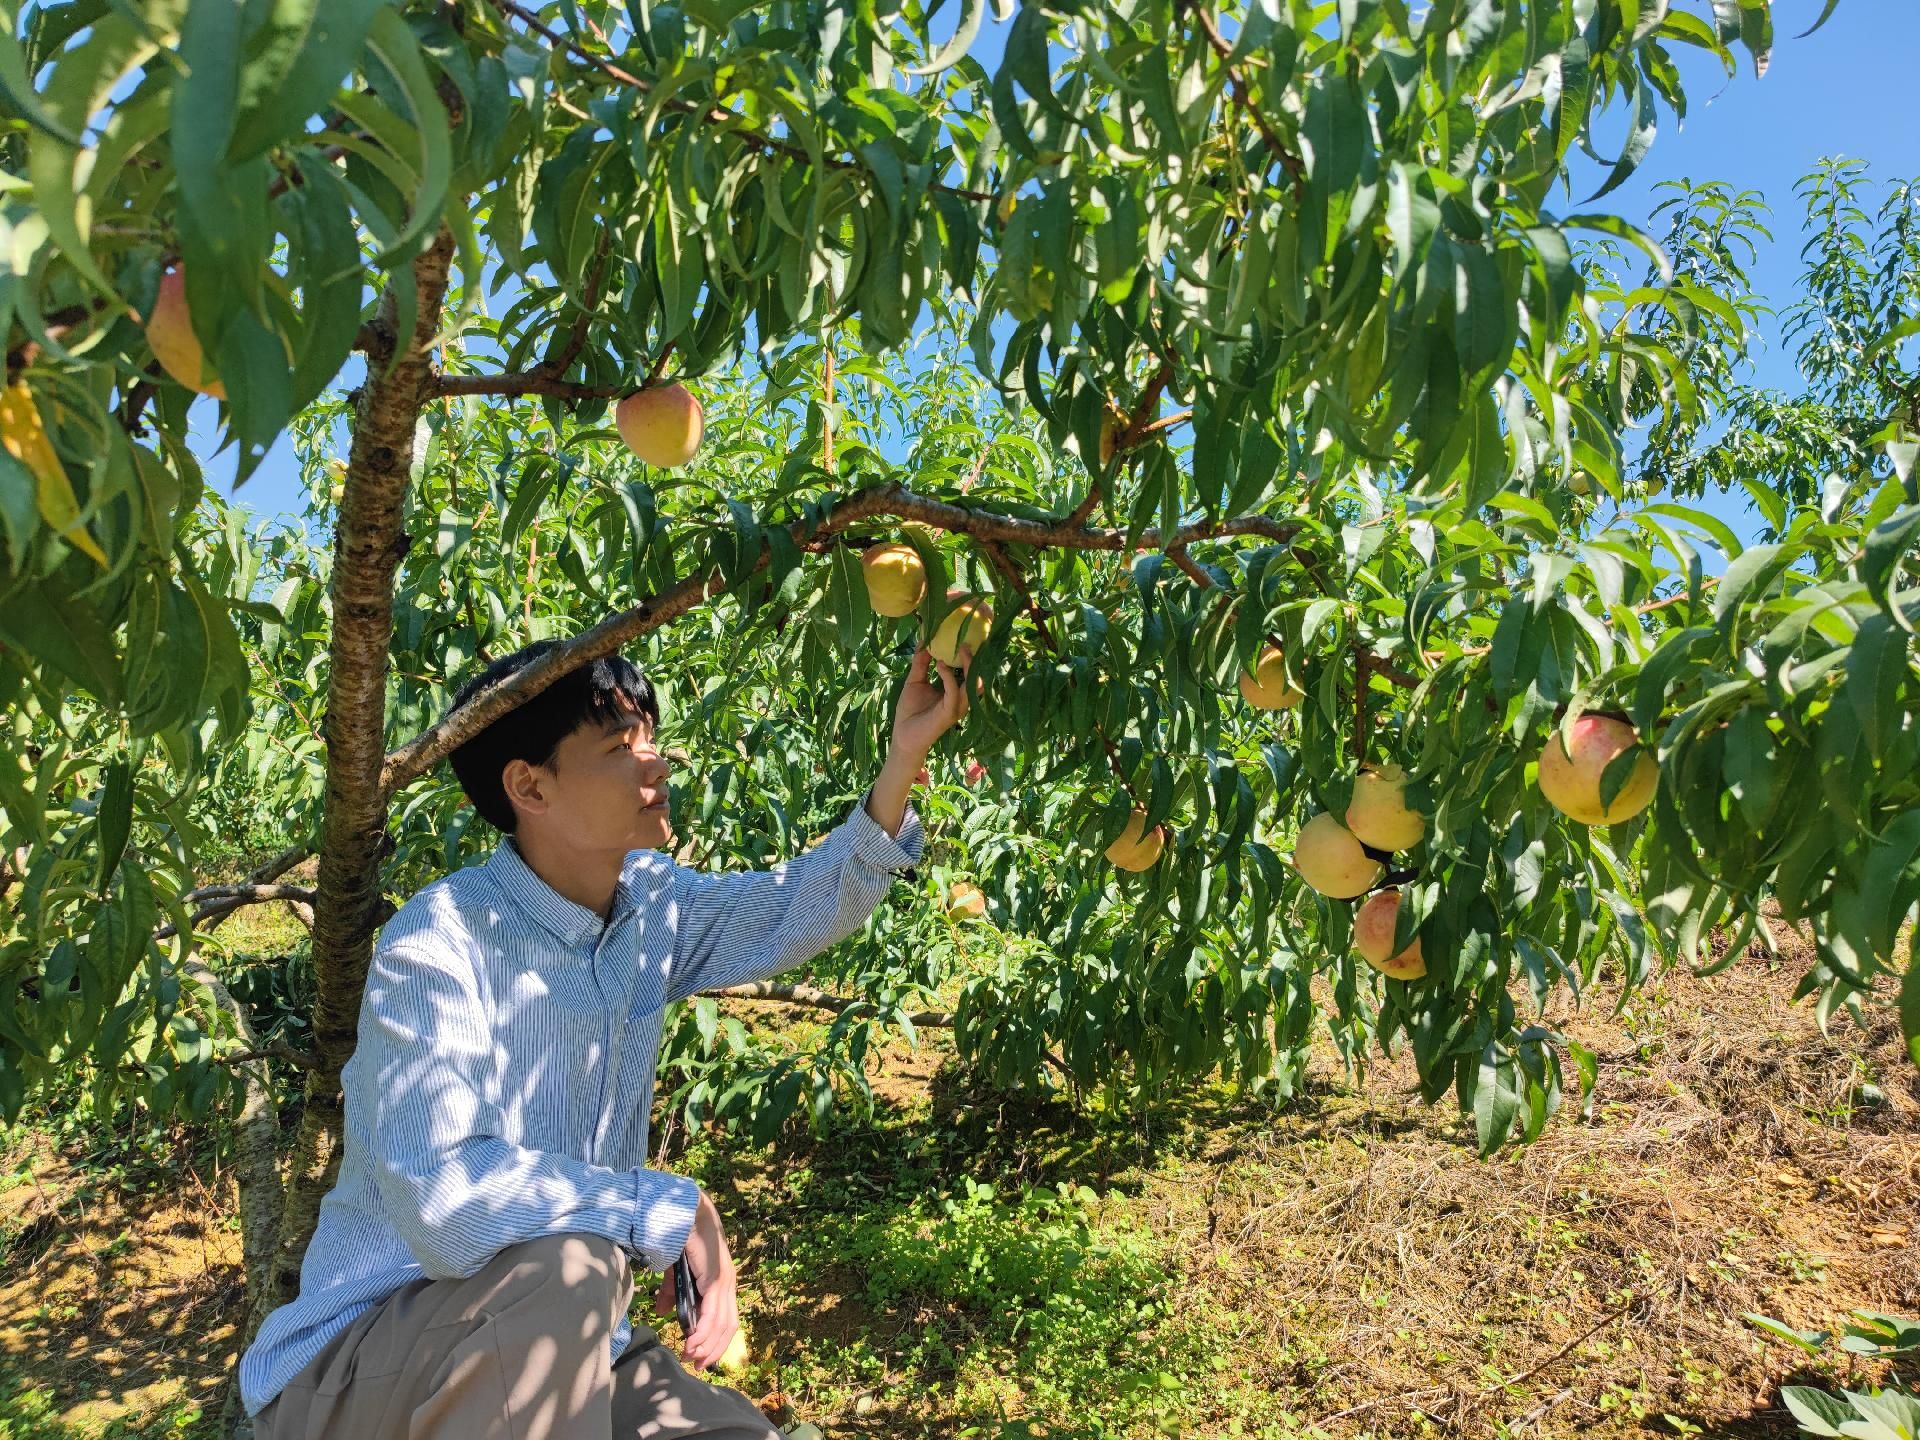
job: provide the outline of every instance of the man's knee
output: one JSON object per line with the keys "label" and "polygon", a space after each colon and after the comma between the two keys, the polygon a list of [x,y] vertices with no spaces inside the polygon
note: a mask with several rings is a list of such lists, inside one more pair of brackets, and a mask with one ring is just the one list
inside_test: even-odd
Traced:
{"label": "man's knee", "polygon": [[516,1271],[530,1268],[537,1273],[538,1283],[576,1292],[587,1289],[604,1289],[611,1299],[630,1292],[631,1263],[626,1251],[613,1240],[598,1234],[573,1232],[537,1237],[503,1249],[497,1262]]}

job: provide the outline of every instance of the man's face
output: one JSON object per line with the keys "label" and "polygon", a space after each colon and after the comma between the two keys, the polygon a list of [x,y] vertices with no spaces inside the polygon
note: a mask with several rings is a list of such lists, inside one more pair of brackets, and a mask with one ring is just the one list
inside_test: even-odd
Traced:
{"label": "man's face", "polygon": [[606,724],[595,721],[576,729],[558,744],[553,766],[529,766],[525,775],[515,776],[521,762],[509,767],[505,779],[521,810],[521,826],[538,825],[571,849],[620,853],[663,847],[671,835],[668,783],[669,763],[654,745],[654,727],[644,714],[628,709]]}

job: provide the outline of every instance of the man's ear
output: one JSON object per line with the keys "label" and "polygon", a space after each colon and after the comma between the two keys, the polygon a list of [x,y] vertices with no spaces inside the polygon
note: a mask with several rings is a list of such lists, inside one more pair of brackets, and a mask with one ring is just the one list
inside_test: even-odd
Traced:
{"label": "man's ear", "polygon": [[502,773],[503,789],[509,802],[518,813],[543,815],[550,807],[551,801],[544,791],[544,785],[548,777],[544,770],[523,759],[515,758],[505,766]]}

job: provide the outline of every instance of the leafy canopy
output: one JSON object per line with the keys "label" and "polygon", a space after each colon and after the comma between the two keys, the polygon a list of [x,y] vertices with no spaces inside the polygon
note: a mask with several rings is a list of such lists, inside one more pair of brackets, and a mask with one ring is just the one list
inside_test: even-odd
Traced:
{"label": "leafy canopy", "polygon": [[[988,765],[988,792],[937,784],[922,803],[940,829],[931,872],[986,880],[992,929],[896,906],[830,968],[862,997],[813,1057],[771,1059],[696,1003],[675,1038],[680,1102],[769,1126],[853,1080],[872,1023],[902,1023],[913,995],[960,978],[960,1043],[994,1081],[1162,1084],[1217,1069],[1285,1095],[1322,1009],[1346,1053],[1410,1045],[1430,1100],[1453,1089],[1486,1150],[1537,1131],[1560,1097],[1563,1044],[1537,1017],[1558,985],[1639,984],[1660,964],[1696,963],[1714,925],[1770,940],[1763,900],[1816,933],[1821,1017],[1898,979],[1895,939],[1920,890],[1916,812],[1913,192],[1867,210],[1856,170],[1811,177],[1815,260],[1795,325],[1811,389],[1786,402],[1741,387],[1755,309],[1740,264],[1753,204],[1714,187],[1676,194],[1664,247],[1597,207],[1687,104],[1674,55],[1687,47],[1762,70],[1773,41],[1770,5],[1481,0],[1025,5],[995,13],[1001,54],[983,62],[984,5],[686,5],[76,2],[0,8],[8,443],[0,460],[0,689],[13,739],[0,763],[9,909],[0,927],[0,1111],[89,1056],[103,1107],[132,1064],[151,1102],[206,1113],[232,1023],[188,976],[219,899],[198,888],[213,798],[243,786],[283,821],[296,855],[321,835],[339,588],[368,565],[353,499],[407,470],[383,736],[390,749],[429,729],[474,662],[542,634],[576,635],[614,611],[666,687],[687,761],[678,808],[691,862],[766,863],[845,813],[879,747],[902,649],[941,618],[950,580],[995,598],[979,700],[954,750]],[[1395,948],[1420,937],[1427,975],[1383,982],[1350,951],[1354,905],[1314,894],[1285,861],[1304,819],[1345,809],[1360,764],[1401,763],[1426,835],[1388,863],[1401,894]],[[312,489],[312,532],[254,533],[208,489],[185,438],[191,394],[157,363],[145,318],[175,260],[241,477],[291,427]],[[1656,803],[1628,824],[1587,829],[1547,805],[1533,779],[1542,748],[1592,711],[1629,719],[1661,767]],[[392,750],[386,891],[398,897],[484,847],[423,745]],[[641,467],[613,439],[607,402],[645,384],[680,381],[708,403],[708,443],[684,471]],[[409,455],[363,429],[335,502],[324,460],[350,402],[330,388],[359,349],[371,396],[430,344]],[[859,545],[905,536],[932,572],[920,615],[878,621],[860,585]],[[1123,879],[1101,857],[1136,806],[1171,836],[1156,867]],[[1273,643],[1305,702],[1285,713],[1249,710],[1235,680]],[[1770,529],[1755,547],[1684,499],[1737,482]],[[1568,192],[1569,163],[1625,119],[1598,195]],[[1920,985],[1908,964],[1903,1014],[1920,1056]],[[415,303],[448,266],[447,306]]]}

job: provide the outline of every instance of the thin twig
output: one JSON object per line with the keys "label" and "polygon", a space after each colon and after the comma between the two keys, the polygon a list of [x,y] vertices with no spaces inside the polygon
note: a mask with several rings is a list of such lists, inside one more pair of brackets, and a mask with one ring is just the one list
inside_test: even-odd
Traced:
{"label": "thin twig", "polygon": [[563,376],[583,350],[590,325],[595,316],[609,263],[610,233],[604,226],[600,232],[595,261],[580,301],[580,311],[560,352],[535,368],[556,378]]}
{"label": "thin twig", "polygon": [[1204,7],[1196,6],[1192,8],[1210,45],[1225,64],[1230,93],[1258,130],[1266,146],[1286,171],[1293,182],[1296,195],[1304,194],[1306,171],[1301,157],[1291,151],[1273,130],[1266,116],[1253,102],[1243,75],[1231,62],[1232,51],[1218,31],[1210,15]]}
{"label": "thin twig", "polygon": [[831,410],[834,400],[835,376],[835,357],[832,347],[830,343],[823,346],[822,412],[823,434],[822,467],[830,476],[835,471],[833,449],[833,428]]}
{"label": "thin twig", "polygon": [[293,1047],[283,1041],[274,1041],[262,1048],[216,1057],[216,1062],[225,1065],[236,1065],[268,1058],[277,1058],[285,1060],[305,1070],[318,1070],[321,1066],[320,1056]]}
{"label": "thin twig", "polygon": [[1355,647],[1355,722],[1353,756],[1357,760],[1365,760],[1369,731],[1368,699],[1369,671],[1364,650],[1360,647]]}

